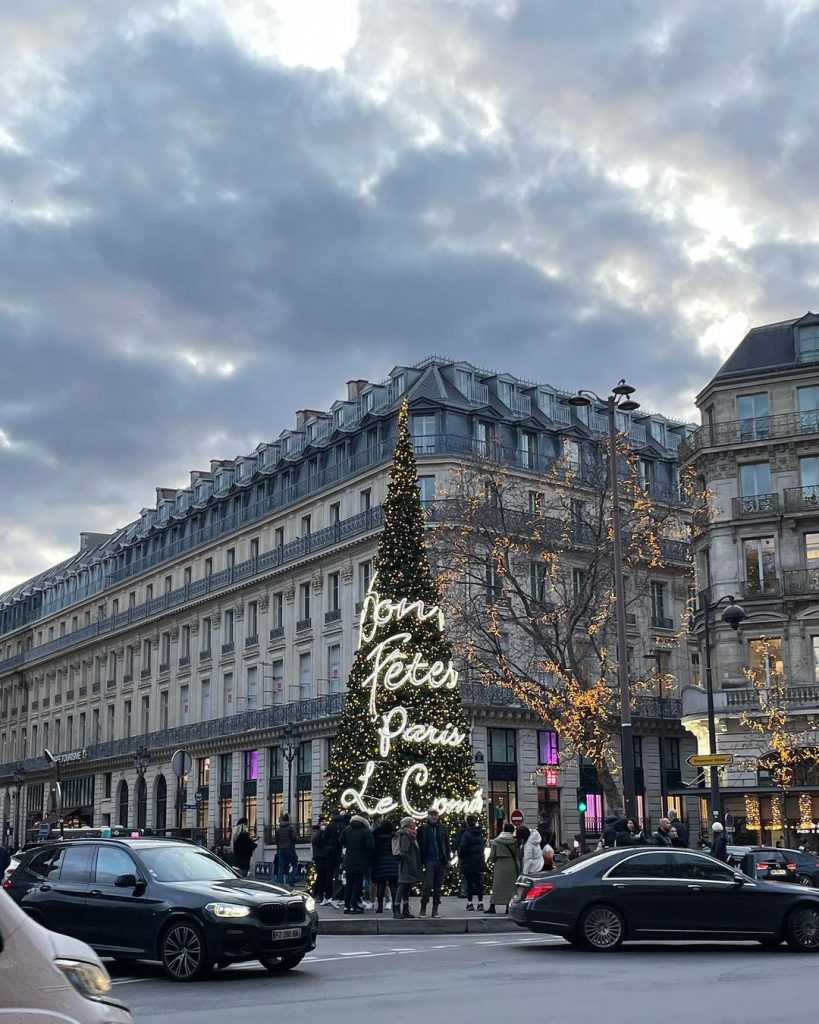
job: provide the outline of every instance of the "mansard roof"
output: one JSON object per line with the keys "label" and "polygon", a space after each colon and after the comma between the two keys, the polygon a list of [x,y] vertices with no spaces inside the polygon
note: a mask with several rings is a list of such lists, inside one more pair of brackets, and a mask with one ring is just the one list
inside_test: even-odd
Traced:
{"label": "mansard roof", "polygon": [[751,329],[717,372],[711,383],[714,383],[735,377],[767,372],[777,369],[790,369],[798,366],[798,354],[796,349],[797,327],[819,323],[819,316],[809,311],[802,317],[756,327]]}

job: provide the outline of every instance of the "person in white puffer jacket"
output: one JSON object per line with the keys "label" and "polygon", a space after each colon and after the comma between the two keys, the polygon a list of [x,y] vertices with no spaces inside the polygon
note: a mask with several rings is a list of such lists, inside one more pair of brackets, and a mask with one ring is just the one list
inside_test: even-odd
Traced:
{"label": "person in white puffer jacket", "polygon": [[540,844],[542,840],[540,833],[536,830],[530,830],[524,826],[517,828],[517,836],[521,844],[522,856],[522,873],[526,875],[542,871],[544,867],[544,859]]}

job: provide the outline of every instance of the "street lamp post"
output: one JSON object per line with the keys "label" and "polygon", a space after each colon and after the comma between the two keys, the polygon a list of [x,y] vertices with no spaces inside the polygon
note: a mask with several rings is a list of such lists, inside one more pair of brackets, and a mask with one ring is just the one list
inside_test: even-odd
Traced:
{"label": "street lamp post", "polygon": [[662,657],[662,652],[659,648],[655,648],[644,656],[645,660],[654,661],[656,665],[658,690],[658,698],[660,725],[659,752],[660,787],[661,805],[661,816],[666,817],[668,807],[667,780],[664,759],[664,711],[663,688]]}
{"label": "street lamp post", "polygon": [[292,794],[293,786],[293,772],[292,765],[297,755],[299,738],[295,729],[292,724],[287,724],[284,729],[282,735],[284,756],[287,762],[288,768],[287,811],[288,815],[291,815]]}
{"label": "street lamp post", "polygon": [[142,791],[145,784],[144,778],[150,759],[150,754],[148,748],[140,744],[137,749],[134,755],[134,763],[136,772],[138,779],[134,794],[134,805],[136,813],[136,829],[145,828],[147,824],[147,820],[140,821],[142,816],[141,801]]}
{"label": "street lamp post", "polygon": [[15,766],[13,774],[13,781],[16,789],[15,800],[15,848],[19,848],[24,844],[21,841],[21,791],[26,775],[22,762],[18,762]]}
{"label": "street lamp post", "polygon": [[606,408],[608,424],[609,465],[612,511],[614,577],[617,645],[618,676],[620,695],[620,703],[623,791],[626,816],[636,821],[638,817],[635,778],[633,736],[627,656],[627,641],[625,599],[625,587],[623,569],[623,547],[620,515],[616,412],[629,412],[638,409],[640,404],[630,398],[636,390],[621,379],[605,400],[591,390],[581,389],[567,402],[575,406],[590,406],[595,401]]}
{"label": "street lamp post", "polygon": [[[725,595],[713,602],[706,601],[703,609],[706,680],[706,693],[709,745],[709,753],[715,756],[717,752],[716,730],[711,653],[710,622],[711,613],[727,600],[728,605],[722,615],[722,620],[735,631],[747,616],[742,606],[736,603],[733,595]],[[710,806],[712,822],[722,820],[721,794],[719,776],[719,766],[713,764],[710,768],[711,778],[711,788]]]}

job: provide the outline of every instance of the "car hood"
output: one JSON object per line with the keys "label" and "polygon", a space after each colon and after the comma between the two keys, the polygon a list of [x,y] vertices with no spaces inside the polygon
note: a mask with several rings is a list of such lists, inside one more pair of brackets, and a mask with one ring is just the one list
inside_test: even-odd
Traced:
{"label": "car hood", "polygon": [[183,881],[171,883],[175,888],[194,894],[206,896],[218,901],[229,902],[239,902],[253,905],[266,903],[279,899],[301,898],[300,894],[281,886],[254,880],[238,878],[212,881]]}

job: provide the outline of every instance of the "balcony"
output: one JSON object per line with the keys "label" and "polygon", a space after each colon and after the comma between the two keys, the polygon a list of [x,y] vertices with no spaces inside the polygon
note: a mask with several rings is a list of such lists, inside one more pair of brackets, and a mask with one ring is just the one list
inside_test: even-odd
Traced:
{"label": "balcony", "polygon": [[296,622],[296,632],[301,632],[309,630],[311,626],[312,619],[309,617],[303,619]]}
{"label": "balcony", "polygon": [[475,405],[482,406],[488,405],[489,401],[489,389],[487,385],[475,382],[471,382],[464,385],[462,392],[470,403]]}
{"label": "balcony", "polygon": [[269,634],[269,639],[271,642],[283,639],[284,635],[284,626],[279,626],[270,629]]}
{"label": "balcony", "polygon": [[83,685],[79,687],[79,698],[81,698],[87,696],[87,685]]}
{"label": "balcony", "polygon": [[341,618],[341,609],[335,609],[325,613],[324,620],[326,626],[333,623],[340,622]]}
{"label": "balcony", "polygon": [[732,499],[732,515],[733,519],[760,517],[774,516],[779,514],[779,497],[777,493],[757,495],[746,495]]}
{"label": "balcony", "polygon": [[819,567],[799,570],[790,570],[783,573],[785,596],[806,596],[814,598],[819,591]]}
{"label": "balcony", "polygon": [[689,459],[699,451],[717,447],[735,447],[739,445],[753,443],[764,443],[772,439],[794,438],[819,432],[819,410],[806,412],[791,413],[718,423],[701,425],[679,448],[679,458],[684,461]]}
{"label": "balcony", "polygon": [[97,681],[92,684],[92,693],[96,694],[101,692],[101,681]]}
{"label": "balcony", "polygon": [[178,661],[179,668],[185,668],[190,666],[190,662],[191,660],[189,655],[183,655],[179,657],[179,663]]}
{"label": "balcony", "polygon": [[643,446],[647,444],[647,433],[646,428],[644,425],[632,423],[629,428],[628,432],[628,436],[631,442],[639,446]]}
{"label": "balcony", "polygon": [[54,704],[57,705],[61,704],[62,700],[62,694],[58,693],[56,693],[54,699]]}
{"label": "balcony", "polygon": [[531,415],[531,398],[514,392],[511,396],[508,404],[514,416],[523,418]]}
{"label": "balcony", "polygon": [[112,679],[108,679],[106,682],[106,690],[110,691],[111,690],[116,688],[116,678]]}
{"label": "balcony", "polygon": [[815,485],[784,489],[784,512],[789,513],[819,513],[819,486]]}
{"label": "balcony", "polygon": [[258,634],[254,634],[245,638],[244,645],[245,649],[253,648],[258,646],[259,640]]}
{"label": "balcony", "polygon": [[[754,687],[742,687],[716,691],[714,695],[715,709],[719,711],[752,711],[759,708],[759,695]],[[794,711],[802,709],[819,707],[819,684],[795,684],[787,687],[784,702],[788,710]]]}
{"label": "balcony", "polygon": [[211,661],[212,657],[212,651],[208,649],[199,652],[199,662]]}
{"label": "balcony", "polygon": [[668,630],[674,630],[674,623],[672,618],[653,614],[651,618],[651,624],[653,628]]}
{"label": "balcony", "polygon": [[749,600],[770,598],[779,596],[781,592],[781,584],[778,578],[774,577],[768,579],[747,581],[743,581],[741,585],[742,599]]}
{"label": "balcony", "polygon": [[222,656],[229,655],[234,653],[235,645],[233,641],[229,641],[221,645],[221,652]]}
{"label": "balcony", "polygon": [[159,674],[166,674],[170,672],[170,661],[168,660],[160,663],[159,668]]}
{"label": "balcony", "polygon": [[140,675],[140,680],[145,680],[150,678],[152,673],[151,669],[150,667],[145,669],[141,670]]}

